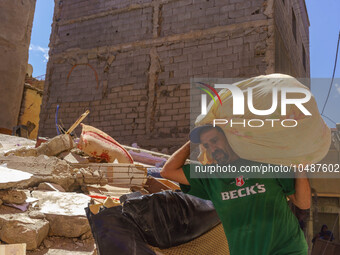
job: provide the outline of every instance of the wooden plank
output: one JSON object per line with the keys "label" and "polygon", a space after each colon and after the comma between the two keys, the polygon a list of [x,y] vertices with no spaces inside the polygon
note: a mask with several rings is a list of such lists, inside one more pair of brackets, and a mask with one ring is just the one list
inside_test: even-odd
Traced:
{"label": "wooden plank", "polygon": [[[340,197],[340,194],[332,193],[317,193],[317,196],[320,197]],[[311,195],[314,196],[314,194]]]}
{"label": "wooden plank", "polygon": [[83,120],[90,112],[88,109],[87,111],[82,114],[71,127],[70,127],[66,133],[66,134],[70,134]]}
{"label": "wooden plank", "polygon": [[178,185],[171,181],[166,179],[161,178],[157,178],[157,180],[161,182],[172,189],[173,190],[180,190],[180,187]]}
{"label": "wooden plank", "polygon": [[171,188],[163,183],[161,182],[157,179],[151,176],[148,176],[147,180],[145,184],[145,189],[150,193],[155,193],[160,192],[166,190],[171,190]]}

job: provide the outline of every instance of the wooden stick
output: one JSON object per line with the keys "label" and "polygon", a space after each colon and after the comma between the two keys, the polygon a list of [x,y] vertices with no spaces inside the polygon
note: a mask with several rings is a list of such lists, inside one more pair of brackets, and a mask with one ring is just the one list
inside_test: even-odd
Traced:
{"label": "wooden stick", "polygon": [[83,119],[91,112],[88,110],[80,116],[76,121],[69,129],[65,134],[70,134],[83,120]]}
{"label": "wooden stick", "polygon": [[[340,197],[340,194],[332,193],[317,193],[317,196],[320,197]],[[314,196],[314,194],[311,195]]]}

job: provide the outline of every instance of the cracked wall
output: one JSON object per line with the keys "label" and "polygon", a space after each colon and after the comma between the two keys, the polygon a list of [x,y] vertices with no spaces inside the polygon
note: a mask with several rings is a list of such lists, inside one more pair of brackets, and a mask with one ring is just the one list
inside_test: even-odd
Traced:
{"label": "cracked wall", "polygon": [[[105,131],[123,144],[135,142],[146,148],[170,148],[178,146],[186,141],[189,132],[190,108],[189,92],[191,77],[218,77],[225,78],[248,77],[275,72],[275,48],[273,10],[273,1],[255,0],[161,0],[147,1],[137,0],[131,1],[105,0],[88,1],[82,0],[66,1],[56,0],[54,18],[50,43],[50,51],[40,123],[39,135],[52,136],[56,135],[54,119],[56,107],[60,104],[59,117],[67,128],[88,108],[91,112],[84,122]],[[76,132],[80,133],[79,126]]]}
{"label": "cracked wall", "polygon": [[[288,74],[298,78],[310,78],[310,65],[309,42],[309,20],[304,0],[291,0],[289,1],[275,1],[274,11],[275,15],[275,71]],[[296,37],[294,37],[293,28],[293,16],[295,16],[296,24]],[[305,63],[303,63],[303,51],[305,51]]]}

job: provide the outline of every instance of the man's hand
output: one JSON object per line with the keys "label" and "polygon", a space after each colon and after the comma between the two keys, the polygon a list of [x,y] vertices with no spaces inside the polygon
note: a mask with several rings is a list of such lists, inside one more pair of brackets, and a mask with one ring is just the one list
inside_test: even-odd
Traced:
{"label": "man's hand", "polygon": [[294,205],[303,210],[308,209],[311,207],[311,191],[309,181],[305,173],[299,173],[296,175],[295,184],[295,193],[287,197],[293,202]]}
{"label": "man's hand", "polygon": [[177,182],[182,184],[189,185],[189,183],[183,171],[182,167],[185,163],[186,159],[189,157],[190,153],[190,141],[189,141],[185,144],[172,155],[167,161],[163,167],[160,173],[160,175],[164,178]]}

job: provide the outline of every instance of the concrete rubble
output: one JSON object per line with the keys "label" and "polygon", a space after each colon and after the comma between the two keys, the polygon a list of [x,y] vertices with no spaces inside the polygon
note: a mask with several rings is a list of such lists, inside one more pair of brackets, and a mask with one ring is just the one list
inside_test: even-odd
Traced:
{"label": "concrete rubble", "polygon": [[[8,176],[8,181],[4,180],[0,180],[0,189],[4,189],[14,187],[26,188],[36,186],[43,182],[48,182],[57,184],[67,191],[74,191],[80,188],[83,183],[100,184],[106,184],[105,178],[103,175],[88,168],[80,168],[82,169],[73,168],[65,161],[55,157],[49,157],[45,155],[41,155],[36,157],[31,156],[23,157],[12,155],[0,157],[0,164],[6,164],[6,168],[4,165],[0,166],[0,173],[6,172],[6,176]],[[16,177],[21,175],[21,178]],[[19,169],[22,172],[18,172]]]}
{"label": "concrete rubble", "polygon": [[0,142],[2,146],[0,146],[0,156],[8,152],[8,151],[17,149],[25,147],[26,148],[32,148],[34,147],[36,142],[35,141],[20,137],[12,136],[8,135],[0,134]]}
{"label": "concrete rubble", "polygon": [[25,192],[16,190],[0,190],[0,198],[4,203],[11,204],[22,204],[25,202],[27,198]]}
{"label": "concrete rubble", "polygon": [[18,249],[10,244],[24,244],[28,254],[69,254],[71,250],[73,254],[96,254],[94,240],[86,217],[84,208],[92,201],[90,196],[80,193],[87,189],[81,187],[89,183],[100,186],[107,184],[104,174],[86,167],[77,169],[69,164],[74,163],[88,163],[88,158],[80,156],[78,152],[71,151],[74,147],[73,141],[69,135],[62,135],[52,139],[36,148],[34,141],[23,138],[5,135],[0,135],[0,229],[0,247],[6,251]]}
{"label": "concrete rubble", "polygon": [[43,182],[38,185],[38,190],[55,191],[65,192],[65,189],[59,185],[54,183]]}
{"label": "concrete rubble", "polygon": [[79,237],[89,231],[90,229],[85,213],[84,208],[86,208],[90,202],[91,198],[83,194],[63,192],[45,191],[32,191],[31,196],[38,199],[37,210],[45,215],[50,225],[49,235],[52,236]]}
{"label": "concrete rubble", "polygon": [[0,217],[0,229],[1,227],[0,235],[0,239],[5,242],[10,244],[13,243],[26,243],[28,250],[34,250],[40,245],[44,238],[46,238],[49,231],[49,222],[45,220],[41,219],[31,219],[28,215],[24,214],[2,214]]}
{"label": "concrete rubble", "polygon": [[22,157],[31,156],[40,156],[38,155],[54,156],[64,151],[71,150],[74,146],[74,145],[73,141],[70,135],[64,134],[65,135],[60,135],[55,137],[47,142],[40,145],[39,147],[35,148],[25,148],[25,147],[14,150],[9,151],[5,153],[5,156],[11,155],[24,156]]}
{"label": "concrete rubble", "polygon": [[[27,253],[31,255],[50,254],[68,254],[91,255],[96,254],[95,242],[84,210],[89,204],[93,204],[99,208],[103,205],[107,207],[119,205],[119,197],[133,191],[140,191],[143,195],[149,192],[142,187],[131,182],[129,186],[112,185],[111,179],[125,177],[124,166],[127,172],[145,173],[145,185],[147,172],[145,166],[149,165],[154,166],[160,162],[164,162],[168,156],[138,148],[126,147],[135,156],[134,160],[138,162],[132,172],[130,164],[100,163],[75,147],[74,143],[69,135],[60,135],[46,142],[35,148],[35,141],[23,138],[5,135],[0,135],[0,242],[0,246],[14,244],[25,244]],[[134,176],[129,174],[128,178],[134,179]],[[8,251],[12,246],[5,246]],[[118,173],[118,177],[113,176]],[[18,246],[21,250],[23,246]]]}
{"label": "concrete rubble", "polygon": [[26,250],[26,244],[24,243],[22,244],[11,244],[1,245],[0,248],[0,254],[9,255],[7,254],[14,255],[20,254],[25,254]]}
{"label": "concrete rubble", "polygon": [[32,174],[26,172],[20,171],[6,167],[6,165],[0,165],[0,173],[2,178],[0,180],[0,189],[6,189],[14,187],[27,186],[28,186],[29,183],[33,182]]}

